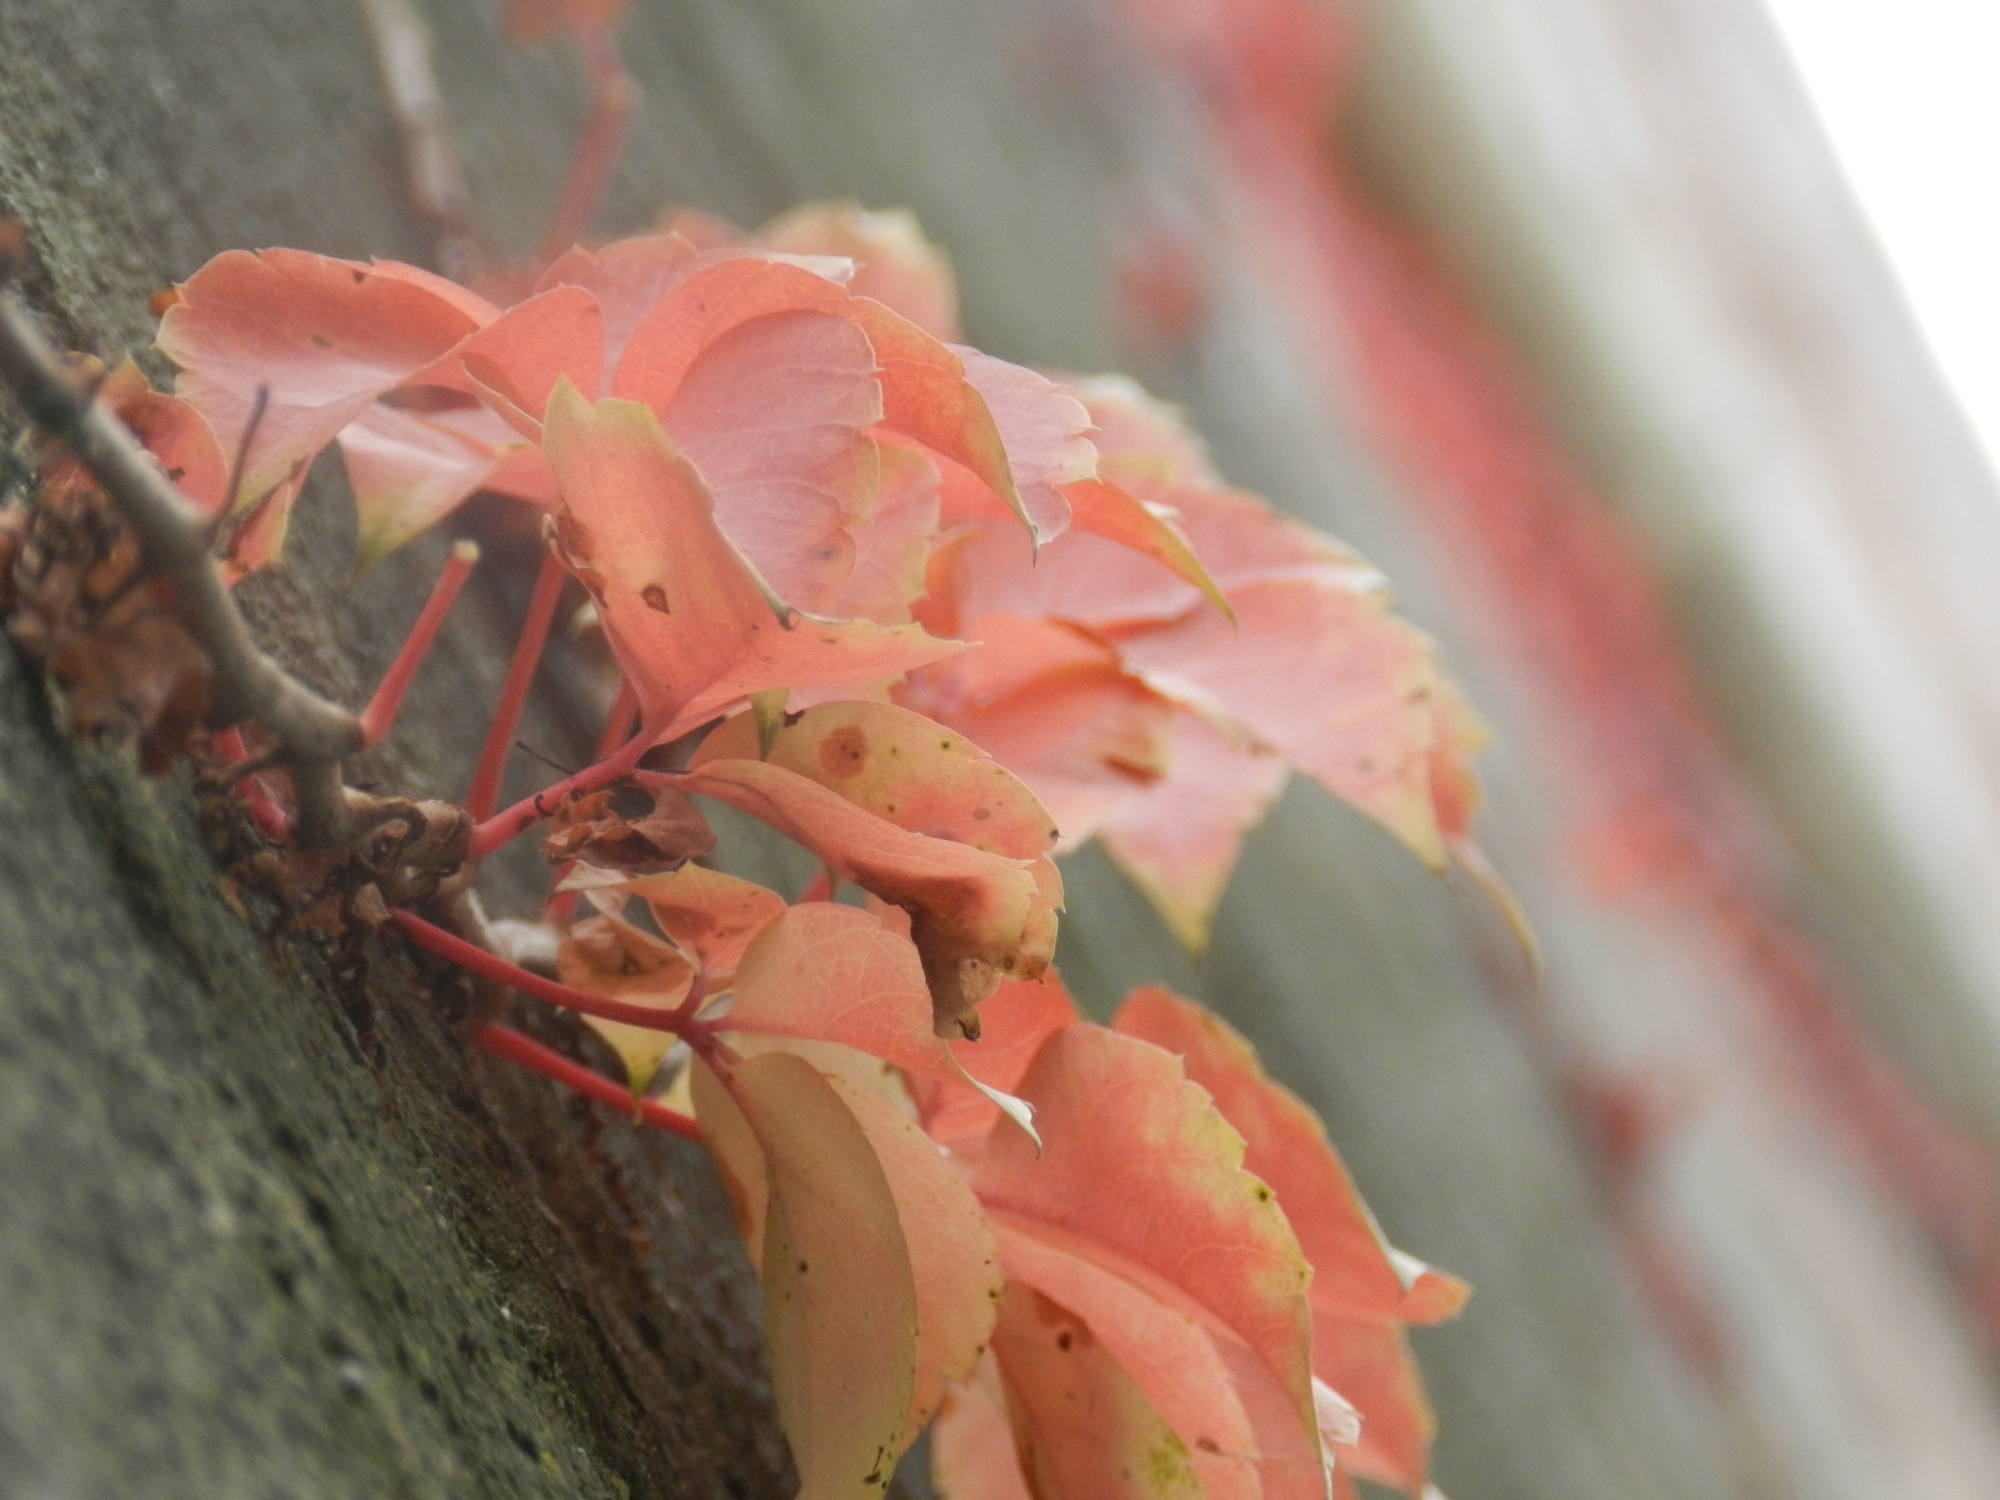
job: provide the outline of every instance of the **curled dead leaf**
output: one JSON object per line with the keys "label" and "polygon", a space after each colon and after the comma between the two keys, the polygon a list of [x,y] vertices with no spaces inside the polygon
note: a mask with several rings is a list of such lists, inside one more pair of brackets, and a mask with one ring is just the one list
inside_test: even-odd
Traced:
{"label": "curled dead leaf", "polygon": [[[575,860],[636,875],[656,874],[676,870],[715,849],[715,838],[705,819],[686,797],[669,786],[657,785],[644,789],[622,788],[585,794],[567,800],[552,819],[552,832],[544,839],[544,852],[551,862]],[[650,800],[650,809],[631,817],[619,811],[617,803],[623,796]]]}

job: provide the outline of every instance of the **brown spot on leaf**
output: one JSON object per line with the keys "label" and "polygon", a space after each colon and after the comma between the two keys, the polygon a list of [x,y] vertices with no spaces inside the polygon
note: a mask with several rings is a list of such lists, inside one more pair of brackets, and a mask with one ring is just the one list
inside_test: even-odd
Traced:
{"label": "brown spot on leaf", "polygon": [[666,590],[656,582],[645,586],[641,593],[642,601],[650,608],[662,613],[671,613]]}
{"label": "brown spot on leaf", "polygon": [[868,745],[864,733],[855,725],[847,725],[836,729],[827,735],[819,747],[819,760],[822,771],[828,776],[843,779],[858,774],[865,766],[868,756]]}

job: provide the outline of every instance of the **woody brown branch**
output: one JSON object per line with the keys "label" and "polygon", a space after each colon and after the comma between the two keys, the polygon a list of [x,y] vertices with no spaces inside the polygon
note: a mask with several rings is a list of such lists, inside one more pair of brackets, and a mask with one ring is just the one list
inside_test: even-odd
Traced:
{"label": "woody brown branch", "polygon": [[300,683],[255,645],[211,555],[204,521],[146,454],[122,423],[69,377],[59,356],[11,289],[24,260],[19,226],[0,226],[0,379],[19,400],[28,418],[82,461],[134,531],[146,569],[170,584],[187,627],[208,658],[214,681],[211,721],[218,726],[255,720],[270,732],[291,772],[297,799],[297,837],[304,843],[338,843],[350,829],[350,812],[341,772],[343,760],[363,747],[359,718]]}

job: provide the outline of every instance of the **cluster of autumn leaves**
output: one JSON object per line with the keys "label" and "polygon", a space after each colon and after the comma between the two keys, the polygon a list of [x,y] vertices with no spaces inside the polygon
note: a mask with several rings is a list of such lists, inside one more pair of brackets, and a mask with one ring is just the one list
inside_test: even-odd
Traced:
{"label": "cluster of autumn leaves", "polygon": [[[1419,634],[1389,612],[1380,578],[1342,546],[1224,485],[1176,414],[1120,379],[1057,379],[960,345],[949,270],[905,217],[814,206],[748,235],[687,215],[647,235],[565,254],[528,281],[473,291],[411,266],[279,250],[219,255],[167,298],[158,344],[181,370],[173,396],[118,385],[120,408],[205,514],[229,511],[225,564],[243,574],[271,563],[314,457],[336,445],[356,499],[364,554],[378,558],[483,491],[539,509],[554,557],[588,592],[635,731],[606,765],[675,807],[691,796],[733,804],[813,853],[829,877],[800,902],[694,862],[634,861],[616,839],[563,839],[565,883],[591,910],[560,931],[558,974],[621,1057],[635,1091],[679,1094],[722,1170],[765,1287],[771,1369],[807,1497],[869,1495],[934,1415],[939,1482],[955,1500],[1115,1496],[1308,1497],[1358,1475],[1421,1492],[1431,1420],[1401,1329],[1451,1314],[1464,1288],[1386,1246],[1311,1113],[1262,1074],[1243,1041],[1185,1000],[1142,990],[1104,1027],[1079,1019],[1050,968],[1063,889],[1052,856],[1095,837],[1191,946],[1200,947],[1241,840],[1297,768],[1399,836],[1425,863],[1469,862],[1476,725]],[[675,770],[641,769],[637,750],[674,741],[693,747]],[[862,906],[823,899],[851,884]]]}

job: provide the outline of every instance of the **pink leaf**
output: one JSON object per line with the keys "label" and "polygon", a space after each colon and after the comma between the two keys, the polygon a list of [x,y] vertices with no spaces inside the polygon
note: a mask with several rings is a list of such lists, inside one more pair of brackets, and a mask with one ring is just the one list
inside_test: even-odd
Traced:
{"label": "pink leaf", "polygon": [[717,759],[760,759],[808,778],[900,828],[1016,859],[1038,858],[1051,848],[1056,836],[1045,809],[1021,780],[967,738],[903,707],[875,702],[839,702],[820,705],[788,719],[760,757],[754,726],[746,715],[726,722],[704,741],[690,763],[693,770]]}
{"label": "pink leaf", "polygon": [[1247,1042],[1217,1018],[1160,988],[1145,988],[1130,995],[1113,1023],[1117,1030],[1155,1043],[1184,1057],[1188,1077],[1208,1090],[1222,1114],[1246,1139],[1245,1165],[1274,1189],[1313,1268],[1313,1372],[1361,1413],[1361,1440],[1349,1459],[1357,1473],[1416,1492],[1425,1484],[1428,1446],[1435,1424],[1400,1326],[1407,1322],[1433,1322],[1456,1313],[1468,1293],[1463,1283],[1390,1248],[1315,1116],[1299,1099],[1267,1078]]}
{"label": "pink leaf", "polygon": [[1105,851],[1148,897],[1178,940],[1193,954],[1206,948],[1212,919],[1240,851],[1243,835],[1263,818],[1291,772],[1283,758],[1255,744],[1234,741],[1191,712],[1174,711],[1164,776],[1110,810],[1097,834]]}
{"label": "pink leaf", "polygon": [[1340,591],[1313,579],[1279,578],[1232,586],[1229,592],[1240,622],[1235,626],[1211,610],[1197,610],[1170,624],[1121,628],[1110,633],[1127,664],[1154,689],[1197,710],[1240,726],[1395,834],[1426,864],[1440,869],[1447,857],[1431,791],[1430,756],[1435,734],[1431,704],[1436,678],[1433,643],[1388,612],[1383,596]]}
{"label": "pink leaf", "polygon": [[736,1063],[724,1081],[762,1150],[770,1190],[761,1256],[766,1340],[779,1412],[801,1480],[800,1500],[864,1500],[885,1490],[911,1433],[919,1313],[910,1255],[889,1181],[866,1133],[835,1086],[798,1057],[778,1051]]}
{"label": "pink leaf", "polygon": [[998,1251],[991,1230],[969,1187],[950,1161],[906,1113],[881,1094],[860,1090],[837,1076],[828,1080],[861,1124],[890,1185],[909,1252],[915,1289],[918,1333],[912,1399],[906,1430],[912,1438],[940,1407],[948,1383],[964,1379],[988,1344],[1002,1284]]}
{"label": "pink leaf", "polygon": [[935,1026],[942,1031],[977,1027],[973,1009],[1000,978],[1033,978],[1045,970],[1053,952],[1062,885],[1051,861],[1010,858],[904,829],[798,773],[760,761],[717,758],[676,778],[686,790],[729,802],[797,842],[840,874],[908,912],[932,998]]}
{"label": "pink leaf", "polygon": [[357,513],[359,566],[373,564],[440,520],[482,486],[500,461],[497,450],[416,414],[376,402],[365,409],[339,433],[341,453]]}
{"label": "pink leaf", "polygon": [[1300,1099],[1267,1077],[1248,1042],[1217,1016],[1159,987],[1144,987],[1130,994],[1112,1022],[1116,1031],[1148,1041],[1181,1056],[1188,1077],[1208,1091],[1224,1118],[1245,1137],[1244,1168],[1262,1178],[1276,1193],[1315,1273],[1311,1296],[1315,1306],[1356,1316],[1412,1321],[1412,1311],[1422,1308],[1427,1322],[1455,1313],[1467,1294],[1462,1282],[1415,1262],[1397,1260],[1314,1113]]}
{"label": "pink leaf", "polygon": [[849,319],[866,335],[876,361],[886,426],[964,467],[1008,507],[1021,514],[1006,446],[987,406],[956,353],[890,309],[797,265],[752,255],[738,255],[703,268],[673,289],[635,329],[613,377],[613,393],[664,410],[705,348],[728,331],[755,319],[781,313],[816,312]]}
{"label": "pink leaf", "polygon": [[848,319],[800,311],[760,317],[730,329],[708,345],[686,373],[661,415],[662,426],[699,472],[714,498],[717,522],[783,600],[802,609],[823,610],[832,604],[851,571],[855,552],[849,529],[865,514],[877,480],[876,447],[867,434],[882,412],[873,351],[861,330]]}
{"label": "pink leaf", "polygon": [[1061,487],[1096,476],[1096,451],[1088,436],[1093,426],[1085,408],[1056,383],[1034,371],[961,346],[957,352],[964,365],[965,379],[984,401],[997,428],[1019,496],[1020,507],[1038,543],[1048,543],[1069,527],[1072,508]]}
{"label": "pink leaf", "polygon": [[882,303],[937,340],[957,339],[957,294],[947,258],[925,236],[908,210],[868,211],[850,203],[818,203],[792,209],[758,230],[754,238],[757,245],[781,252],[843,256],[855,261],[856,269],[848,289]]}
{"label": "pink leaf", "polygon": [[228,464],[205,417],[191,405],[178,397],[154,391],[129,355],[100,380],[96,398],[120,419],[193,508],[206,519],[219,515],[227,502]]}
{"label": "pink leaf", "polygon": [[1051,813],[1067,847],[1079,846],[1121,807],[1168,773],[1178,708],[1126,673],[1109,646],[1058,622],[991,616],[981,623],[981,649],[913,675],[898,692],[900,698],[952,723],[1030,786]]}
{"label": "pink leaf", "polygon": [[[966,1078],[985,1088],[1013,1095],[1044,1040],[1076,1019],[1075,1008],[1053,972],[1036,981],[1018,981],[1000,985],[981,1005],[981,1034],[977,1041],[956,1040],[947,1044]],[[954,1148],[974,1143],[998,1122],[1000,1110],[987,1094],[957,1078],[914,1076],[908,1080],[928,1133],[942,1144]]]}
{"label": "pink leaf", "polygon": [[1195,588],[1228,616],[1233,610],[1169,508],[1143,501],[1119,486],[1102,479],[1089,479],[1066,485],[1062,491],[1071,508],[1071,524],[1079,531],[1102,537],[1152,560],[1170,573]]}
{"label": "pink leaf", "polygon": [[598,390],[608,385],[614,365],[640,321],[672,289],[696,269],[697,248],[680,234],[666,233],[625,238],[593,249],[571,248],[545,268],[536,286],[537,292],[568,283],[588,290],[600,304],[603,320],[603,347],[606,363],[588,382],[578,382],[583,389]]}
{"label": "pink leaf", "polygon": [[[562,983],[611,999],[665,1012],[673,1011],[687,995],[693,980],[692,966],[669,945],[635,927],[611,917],[601,916],[574,923],[566,932],[557,954],[557,974]],[[583,1018],[618,1053],[634,1089],[645,1088],[676,1041],[671,1033],[593,1017]]]}
{"label": "pink leaf", "polygon": [[925,591],[926,569],[938,524],[938,469],[923,453],[902,444],[885,440],[877,444],[878,484],[869,515],[851,530],[855,554],[849,575],[829,612],[839,617],[863,618],[890,625],[908,623],[912,604]]}
{"label": "pink leaf", "polygon": [[1304,1293],[1311,1272],[1269,1188],[1242,1168],[1243,1143],[1170,1053],[1081,1022],[1056,1033],[1041,1047],[1019,1088],[1036,1107],[1048,1147],[1040,1159],[1014,1132],[996,1131],[975,1158],[972,1185],[997,1222],[1119,1270],[1135,1267],[1210,1316],[1245,1345],[1289,1398],[1295,1429],[1316,1443],[1309,1365],[1310,1329]]}
{"label": "pink leaf", "polygon": [[693,467],[673,449],[652,413],[628,401],[607,401],[592,407],[565,382],[551,399],[545,449],[562,497],[556,532],[567,561],[595,597],[606,634],[639,698],[644,718],[668,737],[759,691],[799,684],[860,685],[896,674],[959,649],[914,628],[792,618],[716,525],[711,499]]}
{"label": "pink leaf", "polygon": [[1003,1298],[993,1344],[1015,1424],[1017,1446],[1031,1492],[1047,1500],[1199,1500],[1205,1493],[1186,1446],[1150,1404],[1141,1389],[1076,1315],[1028,1286],[1011,1283]]}
{"label": "pink leaf", "polygon": [[[1008,1281],[1032,1288],[1076,1315],[1184,1446],[1206,1500],[1267,1500],[1265,1485],[1260,1482],[1258,1441],[1230,1370],[1199,1313],[1160,1299],[1147,1289],[1088,1258],[1067,1252],[1037,1237],[1003,1225],[997,1230]],[[1319,1454],[1316,1447],[1303,1449],[1308,1478],[1318,1479]],[[1275,1500],[1285,1491],[1276,1489],[1267,1498]],[[1321,1500],[1309,1491],[1303,1500]],[[1291,1446],[1301,1449],[1301,1433]]]}
{"label": "pink leaf", "polygon": [[595,297],[579,286],[562,285],[535,294],[510,307],[424,367],[413,372],[401,384],[472,392],[478,382],[493,384],[492,371],[504,376],[504,388],[528,416],[539,419],[558,381],[565,378],[582,388],[595,387],[603,364],[604,329],[602,312]]}
{"label": "pink leaf", "polygon": [[690,863],[681,869],[634,878],[581,866],[563,881],[562,888],[643,900],[660,930],[684,953],[694,956],[711,991],[721,989],[734,975],[744,953],[758,933],[787,910],[784,899],[761,885]]}
{"label": "pink leaf", "polygon": [[980,1361],[969,1381],[952,1389],[932,1430],[932,1481],[942,1500],[1036,1500],[1022,1473],[997,1361],[990,1352]]}
{"label": "pink leaf", "polygon": [[713,1022],[722,1031],[828,1041],[851,1047],[916,1073],[945,1074],[951,1068],[942,1042],[933,1034],[929,994],[915,949],[866,912],[822,902],[788,908],[750,943],[737,969],[730,1007]]}
{"label": "pink leaf", "polygon": [[157,344],[182,370],[175,390],[207,417],[225,453],[235,451],[264,388],[269,398],[251,446],[239,503],[248,505],[285,481],[380,394],[428,364],[498,313],[491,304],[432,274],[392,262],[356,263],[289,249],[259,252],[229,251],[213,259],[182,285],[161,323]]}

